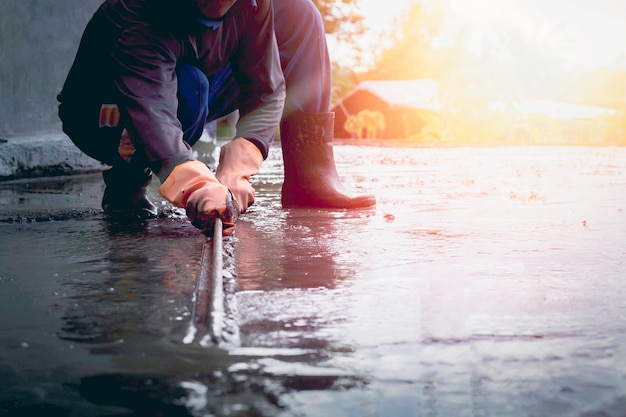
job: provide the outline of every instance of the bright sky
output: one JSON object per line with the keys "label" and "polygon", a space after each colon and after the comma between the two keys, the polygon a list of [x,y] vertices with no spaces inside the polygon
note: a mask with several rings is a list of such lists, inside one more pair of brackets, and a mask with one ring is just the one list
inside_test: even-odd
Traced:
{"label": "bright sky", "polygon": [[[515,28],[527,35],[543,30],[555,35],[555,44],[562,51],[565,47],[568,60],[572,66],[583,65],[587,66],[604,65],[626,67],[626,0],[447,0],[449,5],[447,15],[451,20],[451,27],[462,25],[470,25],[478,38],[485,33],[487,28]],[[378,33],[393,23],[393,19],[407,9],[416,0],[359,0],[359,4],[366,19],[367,26],[373,33]]]}

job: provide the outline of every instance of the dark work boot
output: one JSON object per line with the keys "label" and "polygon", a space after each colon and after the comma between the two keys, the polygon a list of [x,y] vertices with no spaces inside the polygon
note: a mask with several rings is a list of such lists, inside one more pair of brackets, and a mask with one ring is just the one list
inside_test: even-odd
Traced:
{"label": "dark work boot", "polygon": [[285,118],[281,123],[281,143],[284,165],[284,180],[281,199],[283,207],[322,208],[356,208],[373,206],[377,203],[374,195],[352,195],[345,190],[339,178],[335,164],[332,142],[334,134],[334,113],[308,113],[300,112]]}
{"label": "dark work boot", "polygon": [[153,218],[157,216],[157,207],[147,198],[147,189],[152,179],[152,173],[151,168],[137,169],[130,164],[127,166],[116,166],[103,172],[104,181],[106,185],[102,201],[102,207],[105,213],[114,216],[129,216],[142,219]]}

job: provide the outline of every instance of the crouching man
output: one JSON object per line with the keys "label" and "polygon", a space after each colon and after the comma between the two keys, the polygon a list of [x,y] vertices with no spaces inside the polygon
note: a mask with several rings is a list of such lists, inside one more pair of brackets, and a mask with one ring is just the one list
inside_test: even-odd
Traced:
{"label": "crouching man", "polygon": [[[154,173],[161,180],[160,194],[177,207],[185,208],[189,221],[208,235],[217,216],[223,220],[226,233],[232,228],[237,217],[254,202],[254,190],[249,182],[250,177],[258,172],[281,120],[285,97],[285,85],[275,35],[272,2],[266,0],[106,0],[95,13],[84,31],[76,57],[59,96],[59,112],[64,131],[79,148],[88,155],[112,167],[103,173],[106,186],[101,207],[109,214],[131,214],[143,218],[154,217],[158,212],[145,193]],[[239,110],[237,137],[222,148],[216,174],[203,163],[194,159],[192,147],[201,135],[206,121],[226,114],[235,108]],[[225,73],[236,80],[237,93],[224,91],[230,84],[220,82]]]}

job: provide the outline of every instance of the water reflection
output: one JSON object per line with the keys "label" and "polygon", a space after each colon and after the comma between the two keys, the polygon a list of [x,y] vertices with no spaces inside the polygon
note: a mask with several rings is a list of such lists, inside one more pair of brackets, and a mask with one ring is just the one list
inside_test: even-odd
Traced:
{"label": "water reflection", "polygon": [[[291,210],[280,214],[280,219],[243,221],[237,227],[236,235],[239,240],[236,250],[236,263],[239,283],[244,290],[266,290],[286,288],[334,288],[337,268],[334,259],[336,255],[328,241],[335,235],[335,227],[325,214],[306,210]],[[275,213],[267,212],[270,217]]]}
{"label": "water reflection", "polygon": [[[626,354],[624,258],[626,168],[623,148],[496,148],[414,149],[340,147],[336,153],[340,171],[350,181],[377,194],[378,207],[363,211],[284,210],[280,207],[280,154],[271,154],[267,169],[254,179],[259,202],[239,221],[234,238],[225,244],[235,282],[229,292],[237,305],[235,321],[241,333],[240,344],[216,347],[183,342],[189,322],[203,239],[182,216],[161,217],[138,228],[112,227],[99,213],[42,222],[0,224],[0,315],[3,319],[0,346],[0,414],[20,400],[27,409],[82,415],[138,415],[144,410],[197,415],[342,415],[346,416],[473,415],[521,416],[526,415],[623,415],[626,388],[623,376]],[[97,210],[98,197],[84,211]],[[21,189],[19,198],[29,199],[29,193]],[[35,208],[36,217],[48,214]]]}
{"label": "water reflection", "polygon": [[110,221],[103,219],[100,224],[102,230],[92,234],[88,250],[83,246],[74,248],[76,255],[82,258],[75,266],[77,278],[67,283],[68,298],[72,301],[71,308],[64,316],[65,324],[60,334],[61,339],[83,343],[123,343],[130,338],[146,333],[166,337],[173,332],[177,323],[184,320],[188,313],[187,297],[192,294],[199,265],[195,254],[201,249],[202,239],[194,229],[174,219],[162,218],[138,228],[117,226],[112,230]]}

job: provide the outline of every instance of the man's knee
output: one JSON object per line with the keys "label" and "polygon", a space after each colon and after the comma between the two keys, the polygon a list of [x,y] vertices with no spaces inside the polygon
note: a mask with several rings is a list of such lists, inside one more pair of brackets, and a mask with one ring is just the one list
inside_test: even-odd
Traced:
{"label": "man's knee", "polygon": [[209,81],[202,71],[196,67],[186,64],[178,65],[176,72],[178,81],[178,94],[179,106],[178,115],[183,126],[191,124],[199,118],[206,118],[208,111],[207,107],[209,91]]}

